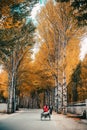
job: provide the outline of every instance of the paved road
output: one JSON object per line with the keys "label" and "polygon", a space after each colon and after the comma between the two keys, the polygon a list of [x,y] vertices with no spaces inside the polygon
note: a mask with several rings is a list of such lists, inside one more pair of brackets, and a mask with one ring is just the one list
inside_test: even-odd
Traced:
{"label": "paved road", "polygon": [[45,119],[44,121],[44,118],[41,122],[40,116],[41,110],[23,110],[15,114],[7,115],[6,116],[4,115],[1,116],[0,121],[0,130],[87,130],[87,124],[80,121],[81,120],[76,120],[69,118],[67,118],[67,117],[63,115],[59,115],[54,113],[51,117],[51,118],[50,122],[49,119]]}

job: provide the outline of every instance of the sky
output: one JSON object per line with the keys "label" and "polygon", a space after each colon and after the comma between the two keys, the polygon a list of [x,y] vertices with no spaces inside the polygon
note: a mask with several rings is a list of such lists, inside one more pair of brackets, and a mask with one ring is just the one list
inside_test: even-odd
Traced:
{"label": "sky", "polygon": [[41,6],[39,2],[38,4],[36,4],[31,13],[33,21],[34,19],[35,21],[35,18],[37,14],[40,10]]}
{"label": "sky", "polygon": [[3,70],[3,66],[1,65],[0,65],[0,72],[1,74]]}
{"label": "sky", "polygon": [[83,60],[84,59],[86,54],[87,54],[87,34],[86,37],[82,38],[81,42],[80,43],[80,56],[79,54],[80,60]]}

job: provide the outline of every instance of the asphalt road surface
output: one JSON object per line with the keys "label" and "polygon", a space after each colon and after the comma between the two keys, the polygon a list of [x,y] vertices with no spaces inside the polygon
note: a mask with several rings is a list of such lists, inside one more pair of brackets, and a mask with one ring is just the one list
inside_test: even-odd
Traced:
{"label": "asphalt road surface", "polygon": [[8,115],[4,115],[0,116],[0,130],[87,130],[87,124],[81,121],[82,120],[78,120],[70,118],[69,118],[64,115],[53,113],[51,117],[51,120],[48,119],[50,118],[48,118],[41,120],[40,115],[42,111],[42,110],[35,109],[31,110],[30,110],[24,109],[26,110],[23,110],[14,114]]}

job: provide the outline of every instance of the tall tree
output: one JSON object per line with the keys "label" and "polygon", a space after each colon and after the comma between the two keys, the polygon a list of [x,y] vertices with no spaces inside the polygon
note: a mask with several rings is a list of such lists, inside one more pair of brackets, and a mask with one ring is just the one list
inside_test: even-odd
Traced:
{"label": "tall tree", "polygon": [[[56,71],[56,83],[58,87],[57,87],[59,90],[59,81],[60,83],[59,76],[60,75],[59,73],[61,69],[63,79],[63,83],[62,83],[64,91],[65,91],[63,95],[64,96],[65,104],[63,105],[66,105],[67,99],[67,95],[66,78],[65,70],[66,66],[66,59],[65,61],[66,53],[66,47],[70,40],[74,37],[75,37],[81,33],[81,30],[77,28],[75,19],[74,21],[72,15],[72,10],[71,10],[69,2],[60,2],[55,4],[51,1],[50,0],[42,10],[39,16],[39,23],[38,30],[40,31],[40,35],[43,40],[41,41],[45,41],[45,42],[50,49],[49,42],[50,44],[50,40],[53,43],[54,51],[55,52],[54,55],[55,58],[54,59]],[[58,92],[59,94],[59,91]]]}
{"label": "tall tree", "polygon": [[[27,24],[26,23],[26,19],[29,14],[30,13],[32,4],[34,4],[35,1],[31,2],[32,1],[23,1],[19,0],[21,1],[16,1],[12,3],[10,3],[11,5],[9,6],[9,3],[5,1],[3,1],[3,6],[1,6],[1,10],[4,10],[4,6],[5,4],[7,8],[8,6],[8,10],[10,10],[6,12],[2,11],[1,22],[1,28],[0,33],[1,33],[0,37],[1,41],[0,43],[1,49],[0,48],[1,56],[1,60],[5,66],[8,72],[9,76],[9,94],[8,109],[8,113],[16,112],[15,111],[15,93],[16,81],[15,81],[17,77],[16,76],[17,71],[19,64],[20,66],[20,61],[21,61],[26,51],[26,48],[32,45],[33,41],[32,40],[32,34],[34,30],[34,27],[31,21]],[[3,20],[3,15],[7,16],[5,17],[7,18]],[[6,65],[6,62],[8,62],[8,65]],[[17,30],[18,25],[19,27]],[[4,48],[1,47],[4,46]],[[9,20],[7,19],[10,18]],[[19,52],[20,50],[20,54]],[[20,26],[19,25],[20,23]]]}

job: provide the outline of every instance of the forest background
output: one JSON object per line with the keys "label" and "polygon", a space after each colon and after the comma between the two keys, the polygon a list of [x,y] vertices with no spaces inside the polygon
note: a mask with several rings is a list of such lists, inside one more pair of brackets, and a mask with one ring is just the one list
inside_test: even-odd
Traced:
{"label": "forest background", "polygon": [[[55,87],[61,84],[63,90],[64,85],[66,86],[68,94],[68,102],[72,102],[81,101],[87,99],[87,54],[82,61],[79,56],[80,54],[80,47],[84,43],[82,42],[80,46],[80,43],[82,38],[87,37],[87,22],[85,19],[85,13],[87,16],[87,3],[85,4],[81,3],[80,7],[76,8],[73,8],[73,3],[75,6],[75,2],[71,3],[70,1],[60,1],[56,3],[51,0],[48,1],[38,10],[36,18],[37,22],[36,23],[32,22],[31,13],[34,6],[37,6],[37,1],[21,0],[17,0],[13,1],[11,0],[7,1],[3,0],[0,3],[0,58],[0,62],[2,70],[0,74],[0,97],[1,101],[8,101],[8,107],[9,111],[13,111],[15,107],[15,101],[21,106],[34,108],[36,107],[40,107],[50,99],[45,99],[47,95],[51,94],[51,98],[53,98],[52,91]],[[36,45],[39,49],[33,60],[32,58],[33,49]],[[64,92],[63,97],[64,95],[66,92]]]}

